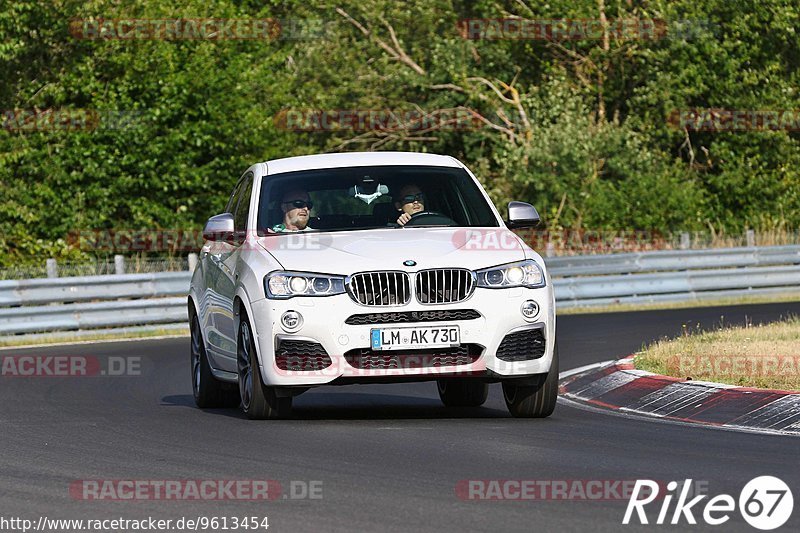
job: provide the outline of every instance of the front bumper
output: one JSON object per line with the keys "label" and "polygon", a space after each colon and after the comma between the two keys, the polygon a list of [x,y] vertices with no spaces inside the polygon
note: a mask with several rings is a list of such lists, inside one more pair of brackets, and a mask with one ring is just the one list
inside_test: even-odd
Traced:
{"label": "front bumper", "polygon": [[[555,343],[555,312],[551,287],[535,289],[516,288],[500,289],[477,288],[469,299],[455,304],[421,305],[413,301],[407,305],[392,307],[367,307],[357,304],[346,294],[327,297],[298,297],[287,300],[263,299],[253,303],[251,321],[255,334],[263,382],[271,386],[310,386],[360,380],[374,380],[387,382],[459,376],[482,376],[502,379],[547,373],[550,367]],[[435,326],[456,324],[460,329],[462,347],[467,347],[460,353],[470,352],[471,362],[464,364],[449,364],[456,361],[463,362],[463,358],[453,358],[436,350],[420,351],[416,357],[401,359],[401,364],[391,368],[360,368],[353,363],[353,354],[360,349],[370,349],[370,332],[372,328],[394,327]],[[345,322],[350,316],[371,313],[444,311],[449,310],[476,310],[480,318],[434,322],[416,322],[397,324],[372,324],[350,325]],[[317,342],[331,360],[323,369],[301,370],[276,364],[276,346],[288,340]],[[544,338],[544,353],[535,359],[523,360],[508,355],[505,349],[498,358],[498,349],[508,334],[538,328]],[[290,310],[302,313],[303,324],[296,332],[286,332],[280,323],[281,314]],[[539,313],[529,321],[522,316],[521,307],[526,300],[535,300],[539,306]],[[392,352],[379,352],[388,356]]]}

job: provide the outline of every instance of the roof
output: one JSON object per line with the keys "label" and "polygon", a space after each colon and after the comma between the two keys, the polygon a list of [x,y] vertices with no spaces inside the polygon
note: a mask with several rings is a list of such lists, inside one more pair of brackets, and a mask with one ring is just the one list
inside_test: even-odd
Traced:
{"label": "roof", "polygon": [[433,154],[410,152],[347,152],[343,153],[322,154],[292,157],[266,161],[268,175],[304,170],[366,166],[390,166],[411,165],[461,168],[461,164],[454,157]]}

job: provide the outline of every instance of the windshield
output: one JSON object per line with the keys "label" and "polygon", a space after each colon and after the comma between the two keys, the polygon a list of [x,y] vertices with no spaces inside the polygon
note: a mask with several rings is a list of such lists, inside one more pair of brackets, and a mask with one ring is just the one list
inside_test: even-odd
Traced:
{"label": "windshield", "polygon": [[396,222],[404,208],[414,218],[405,226],[498,227],[498,221],[478,186],[464,169],[458,168],[418,166],[375,166],[371,167],[354,167],[301,171],[270,176],[263,180],[259,203],[258,232],[262,235],[271,234],[283,221],[285,195],[297,191],[305,192],[312,206],[309,212],[308,229],[318,231],[335,231],[401,227]]}

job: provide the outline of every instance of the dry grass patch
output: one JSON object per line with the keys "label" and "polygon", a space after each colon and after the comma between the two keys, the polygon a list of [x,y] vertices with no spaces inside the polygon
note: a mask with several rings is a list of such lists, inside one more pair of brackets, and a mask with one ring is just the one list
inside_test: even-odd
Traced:
{"label": "dry grass patch", "polygon": [[678,339],[658,341],[636,355],[635,362],[637,368],[660,374],[681,378],[718,382],[741,386],[789,390],[800,390],[800,317],[793,317],[785,321],[768,324],[735,328],[721,328],[713,331],[692,333],[686,330]]}

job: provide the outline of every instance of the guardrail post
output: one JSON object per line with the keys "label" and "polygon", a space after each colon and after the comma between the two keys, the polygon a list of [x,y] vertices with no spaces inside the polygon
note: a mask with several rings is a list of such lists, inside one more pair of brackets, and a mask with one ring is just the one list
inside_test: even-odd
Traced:
{"label": "guardrail post", "polygon": [[754,247],[755,245],[755,235],[754,230],[750,229],[746,231],[746,242],[748,247]]}
{"label": "guardrail post", "polygon": [[680,249],[681,249],[685,250],[690,248],[691,244],[690,234],[687,232],[682,232],[680,235]]}
{"label": "guardrail post", "polygon": [[52,258],[46,259],[46,268],[47,278],[58,278],[58,272],[56,259]]}
{"label": "guardrail post", "polygon": [[125,273],[125,259],[123,255],[115,255],[114,258],[115,270],[115,274],[120,275]]}
{"label": "guardrail post", "polygon": [[198,259],[198,255],[195,253],[192,253],[188,254],[188,268],[189,272],[194,272],[195,269],[197,265]]}

